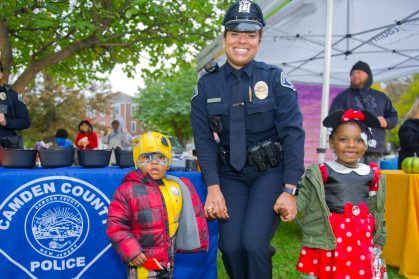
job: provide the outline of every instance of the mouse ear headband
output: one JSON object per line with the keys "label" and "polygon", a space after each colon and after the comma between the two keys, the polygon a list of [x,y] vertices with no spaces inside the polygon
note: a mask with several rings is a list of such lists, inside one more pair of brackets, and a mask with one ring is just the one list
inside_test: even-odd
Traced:
{"label": "mouse ear headband", "polygon": [[[357,120],[362,122],[366,126],[370,129],[372,135],[371,128],[381,128],[381,123],[377,117],[371,112],[367,110],[357,111],[352,110],[354,109],[350,109],[345,112],[344,110],[338,110],[331,113],[323,120],[323,126],[328,127],[327,133],[329,136],[332,134],[333,128],[339,125],[340,123],[345,122],[352,120]],[[368,140],[368,136],[365,132],[361,132],[361,136],[365,144],[371,147],[376,147],[377,143],[375,139]]]}
{"label": "mouse ear headband", "polygon": [[340,122],[346,122],[352,120],[356,120],[360,121],[365,125],[370,128],[381,128],[381,123],[377,117],[371,112],[367,110],[357,111],[352,110],[354,109],[350,109],[345,112],[344,110],[337,110],[329,114],[323,121],[323,126],[332,128],[337,126]]}

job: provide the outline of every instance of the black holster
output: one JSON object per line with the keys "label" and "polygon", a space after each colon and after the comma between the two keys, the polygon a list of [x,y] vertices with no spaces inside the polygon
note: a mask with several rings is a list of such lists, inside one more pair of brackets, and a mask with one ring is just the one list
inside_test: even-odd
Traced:
{"label": "black holster", "polygon": [[247,157],[247,166],[255,166],[260,173],[266,171],[269,166],[274,167],[278,166],[280,162],[283,158],[283,150],[281,144],[278,142],[273,143],[269,140],[266,140],[256,145],[248,148]]}
{"label": "black holster", "polygon": [[22,136],[18,134],[19,135],[13,136],[0,138],[0,146],[4,148],[15,149],[24,149],[23,144],[23,140]]}

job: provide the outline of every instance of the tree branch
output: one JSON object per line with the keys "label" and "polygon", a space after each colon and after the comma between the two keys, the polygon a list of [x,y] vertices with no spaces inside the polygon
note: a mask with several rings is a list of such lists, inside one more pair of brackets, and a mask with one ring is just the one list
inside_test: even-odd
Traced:
{"label": "tree branch", "polygon": [[135,43],[137,43],[141,41],[146,41],[158,39],[171,39],[180,40],[178,39],[172,35],[169,36],[158,36],[146,38],[138,38],[129,42],[123,43],[106,43],[102,42],[94,43],[93,47],[127,47]]}
{"label": "tree branch", "polygon": [[28,8],[17,9],[13,11],[13,14],[16,16],[20,14],[23,14],[31,12],[35,9],[37,8],[41,8],[43,6],[37,5],[37,1],[35,0],[34,2],[35,4]]}
{"label": "tree branch", "polygon": [[17,38],[26,42],[35,44],[35,43],[34,41],[30,41],[18,35],[13,32],[10,32],[10,36],[11,35]]}
{"label": "tree branch", "polygon": [[4,69],[2,78],[0,80],[0,84],[3,84],[8,82],[9,76],[10,74],[13,61],[13,56],[12,47],[9,35],[7,31],[7,27],[6,27],[4,22],[0,20],[0,51],[1,55],[0,60]]}
{"label": "tree branch", "polygon": [[36,56],[37,56],[45,50],[51,45],[57,41],[59,39],[55,39],[45,44],[31,56],[30,60],[31,62],[34,61]]}
{"label": "tree branch", "polygon": [[35,28],[23,27],[25,28],[13,29],[9,29],[9,32],[13,32],[26,31],[47,31],[53,29],[51,28]]}
{"label": "tree branch", "polygon": [[131,5],[132,1],[127,1],[122,7],[118,9],[115,13],[119,15],[119,14],[125,10],[125,9]]}
{"label": "tree branch", "polygon": [[16,92],[21,93],[24,89],[36,75],[39,72],[51,66],[72,56],[76,53],[84,49],[91,47],[94,41],[94,37],[92,36],[68,46],[57,52],[42,58],[34,61],[30,63],[22,74],[18,78],[12,87]]}

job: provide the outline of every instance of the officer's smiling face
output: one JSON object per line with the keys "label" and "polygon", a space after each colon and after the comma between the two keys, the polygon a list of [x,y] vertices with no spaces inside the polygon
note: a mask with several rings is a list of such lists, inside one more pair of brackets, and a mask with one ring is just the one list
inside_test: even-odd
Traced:
{"label": "officer's smiling face", "polygon": [[239,69],[249,63],[253,60],[257,52],[261,42],[258,32],[241,32],[237,31],[227,30],[226,36],[223,39],[223,45],[225,45],[225,50],[227,57],[228,61],[233,68]]}

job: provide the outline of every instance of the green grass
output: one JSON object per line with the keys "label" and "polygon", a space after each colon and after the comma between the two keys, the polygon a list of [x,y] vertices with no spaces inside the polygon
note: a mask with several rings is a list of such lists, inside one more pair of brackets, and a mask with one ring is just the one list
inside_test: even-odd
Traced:
{"label": "green grass", "polygon": [[[301,245],[302,232],[296,221],[291,222],[281,222],[271,243],[276,248],[276,253],[273,259],[273,279],[302,279],[305,274],[297,272],[295,268],[297,263],[302,246]],[[229,278],[225,270],[221,257],[221,253],[218,251],[217,259],[218,273],[218,279],[227,279]],[[387,266],[388,274],[388,279],[401,278],[407,278],[403,276],[398,276],[398,269],[393,267]],[[304,216],[303,214],[299,214],[298,217],[301,222]]]}

